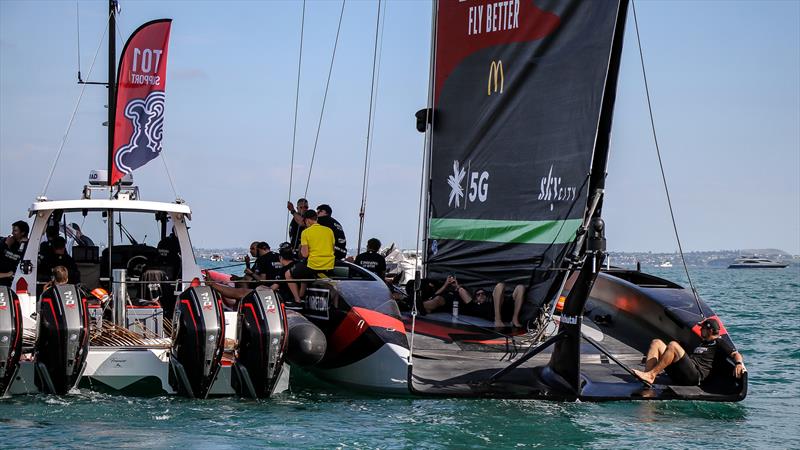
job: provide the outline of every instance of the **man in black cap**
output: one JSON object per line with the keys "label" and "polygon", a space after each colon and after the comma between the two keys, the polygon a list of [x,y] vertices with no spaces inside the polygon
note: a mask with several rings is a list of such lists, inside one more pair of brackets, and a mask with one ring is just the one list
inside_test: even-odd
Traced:
{"label": "man in black cap", "polygon": [[334,254],[336,259],[339,260],[344,259],[347,255],[347,243],[345,233],[340,223],[332,217],[332,208],[326,204],[322,204],[317,207],[318,224],[330,228],[333,232],[335,240],[334,245]]}
{"label": "man in black cap", "polygon": [[720,325],[717,318],[706,318],[699,324],[702,342],[688,355],[680,344],[674,341],[666,344],[660,339],[653,340],[648,351],[646,360],[645,371],[634,370],[635,374],[641,379],[651,384],[655,381],[656,376],[664,369],[675,385],[697,386],[710,374],[717,353],[726,356],[730,356],[735,362],[734,374],[738,379],[746,370],[743,364],[743,357],[726,341],[720,338]]}

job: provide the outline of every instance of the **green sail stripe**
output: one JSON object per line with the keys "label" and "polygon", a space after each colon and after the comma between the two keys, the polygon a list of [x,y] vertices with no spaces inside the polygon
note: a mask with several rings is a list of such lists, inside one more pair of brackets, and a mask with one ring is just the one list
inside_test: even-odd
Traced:
{"label": "green sail stripe", "polygon": [[575,233],[582,223],[581,219],[541,221],[479,220],[475,219],[431,219],[429,230],[429,237],[433,239],[454,239],[472,241],[527,244],[561,244],[570,242],[575,239]]}

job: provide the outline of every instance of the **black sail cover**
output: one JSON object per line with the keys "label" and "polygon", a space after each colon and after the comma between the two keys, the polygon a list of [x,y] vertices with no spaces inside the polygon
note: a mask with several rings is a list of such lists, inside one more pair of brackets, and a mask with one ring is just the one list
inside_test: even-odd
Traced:
{"label": "black sail cover", "polygon": [[573,242],[587,208],[589,179],[619,3],[611,0],[494,0],[437,0],[432,130],[430,145],[429,215],[426,263],[427,276],[437,278],[455,273],[463,285],[490,287],[496,282],[521,283],[531,287],[527,298],[541,300],[552,284],[566,249]]}

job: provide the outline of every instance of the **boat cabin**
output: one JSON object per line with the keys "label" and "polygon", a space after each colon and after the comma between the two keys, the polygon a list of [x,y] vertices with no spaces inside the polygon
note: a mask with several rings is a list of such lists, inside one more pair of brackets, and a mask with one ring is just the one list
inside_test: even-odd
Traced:
{"label": "boat cabin", "polygon": [[[70,283],[80,283],[89,299],[104,292],[125,296],[128,308],[163,308],[163,313],[170,317],[173,310],[176,294],[189,287],[192,281],[201,279],[201,272],[195,260],[186,222],[192,217],[190,207],[180,200],[173,203],[157,202],[138,200],[138,188],[131,185],[121,188],[112,199],[91,197],[98,189],[85,185],[82,199],[50,201],[41,197],[29,208],[29,215],[34,218],[29,237],[29,244],[14,277],[12,286],[20,298],[24,316],[29,317],[35,310],[35,300],[46,283],[51,280],[53,267],[66,258],[54,257],[50,240],[66,240],[66,252],[73,264]],[[103,194],[108,197],[107,186]]]}

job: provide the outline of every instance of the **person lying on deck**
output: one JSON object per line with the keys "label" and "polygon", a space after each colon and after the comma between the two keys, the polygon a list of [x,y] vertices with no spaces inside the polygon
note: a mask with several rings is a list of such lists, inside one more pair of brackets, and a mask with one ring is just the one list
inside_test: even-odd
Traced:
{"label": "person lying on deck", "polygon": [[720,338],[720,324],[715,318],[707,318],[699,324],[703,341],[688,355],[678,342],[673,341],[668,344],[659,339],[653,340],[647,353],[645,371],[632,370],[636,375],[644,381],[652,384],[659,373],[664,369],[675,385],[695,386],[700,384],[711,372],[717,351],[735,360],[734,376],[739,379],[745,370],[742,355],[736,351],[724,340]]}
{"label": "person lying on deck", "polygon": [[459,285],[457,278],[451,274],[446,279],[443,283],[428,279],[423,279],[419,295],[421,302],[418,303],[424,313],[431,313],[441,308],[448,307],[458,300],[464,303],[468,303],[472,300],[469,291],[463,287]]}
{"label": "person lying on deck", "polygon": [[504,314],[508,317],[509,313],[508,308],[502,308],[506,303],[507,297],[513,299],[513,311],[511,314],[511,326],[521,328],[522,326],[519,320],[519,316],[525,297],[525,286],[518,284],[510,294],[505,291],[506,283],[500,282],[495,285],[490,298],[488,289],[477,288],[469,300],[464,300],[465,304],[463,310],[464,314],[478,317],[482,317],[488,320],[493,320],[495,328],[501,328],[507,326],[502,318]]}

